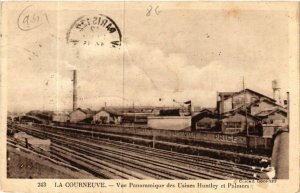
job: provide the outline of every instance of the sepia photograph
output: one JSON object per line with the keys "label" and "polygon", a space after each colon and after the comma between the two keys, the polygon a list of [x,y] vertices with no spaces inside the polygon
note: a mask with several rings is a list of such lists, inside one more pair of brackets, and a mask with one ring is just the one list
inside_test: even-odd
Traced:
{"label": "sepia photograph", "polygon": [[[104,185],[97,181],[70,181],[61,183],[59,179],[112,180],[128,180],[125,188],[160,188],[165,180],[185,180],[176,183],[176,188],[195,191],[212,190],[221,188],[254,190],[252,185],[264,182],[277,184],[277,180],[297,180],[299,176],[290,175],[292,170],[299,172],[299,130],[299,60],[298,42],[299,11],[297,3],[279,3],[265,2],[259,3],[197,2],[123,2],[3,2],[1,8],[1,90],[2,138],[3,156],[1,161],[5,166],[1,171],[6,180],[39,180],[35,188],[48,187],[50,183],[39,179],[58,179],[52,187],[111,187],[120,188],[122,184]],[[223,187],[211,180],[227,183]],[[31,188],[29,192],[40,191]],[[193,183],[189,180],[198,180]]]}

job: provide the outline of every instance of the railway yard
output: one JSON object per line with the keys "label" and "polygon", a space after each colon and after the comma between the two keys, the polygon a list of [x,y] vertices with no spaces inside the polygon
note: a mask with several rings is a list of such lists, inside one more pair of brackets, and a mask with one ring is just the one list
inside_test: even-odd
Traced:
{"label": "railway yard", "polygon": [[[193,105],[191,100],[184,101],[172,100],[173,106],[139,106],[131,105],[124,106],[103,105],[100,110],[77,107],[77,71],[73,69],[73,110],[31,110],[27,112],[9,112],[7,117],[8,177],[39,178],[54,178],[51,174],[53,170],[56,178],[87,178],[110,179],[218,179],[226,180],[231,179],[272,179],[276,177],[287,178],[288,163],[285,159],[288,152],[289,93],[283,105],[280,97],[275,98],[275,93],[279,88],[277,81],[272,81],[273,98],[242,86],[243,90],[232,92],[217,92],[216,107],[202,107]],[[25,165],[22,156],[29,162]],[[32,163],[28,155],[32,155]],[[32,170],[36,170],[34,176]],[[163,100],[159,98],[159,103]],[[22,172],[17,171],[21,168]]]}
{"label": "railway yard", "polygon": [[[245,153],[238,148],[233,146],[226,150],[218,148],[220,144],[213,146],[204,146],[205,143],[193,145],[190,139],[188,144],[183,138],[175,141],[168,140],[158,133],[141,129],[135,129],[133,133],[124,132],[124,128],[118,128],[113,132],[107,132],[106,128],[97,127],[92,130],[84,127],[50,125],[30,123],[15,123],[8,126],[8,131],[7,144],[10,149],[18,149],[19,151],[34,154],[49,160],[54,164],[86,175],[90,178],[111,179],[225,179],[257,179],[266,178],[267,166],[271,160],[269,155],[262,153]],[[51,141],[46,148],[31,143],[28,137],[22,138],[15,137],[15,133],[24,133],[32,138]],[[76,177],[80,178],[80,174]]]}

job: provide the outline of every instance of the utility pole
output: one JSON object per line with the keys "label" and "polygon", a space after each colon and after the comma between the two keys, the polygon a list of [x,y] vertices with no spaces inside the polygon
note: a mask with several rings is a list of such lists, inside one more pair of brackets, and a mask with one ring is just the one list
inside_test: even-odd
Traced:
{"label": "utility pole", "polygon": [[72,79],[73,83],[73,110],[74,112],[77,108],[77,71],[75,70],[73,70],[73,81]]}
{"label": "utility pole", "polygon": [[243,86],[244,100],[244,104],[245,116],[245,120],[246,128],[247,136],[249,136],[249,133],[247,119],[247,114],[246,99],[246,93],[245,89],[244,76],[243,78]]}
{"label": "utility pole", "polygon": [[288,130],[289,132],[290,120],[290,95],[288,91],[287,93],[287,110],[288,124]]}
{"label": "utility pole", "polygon": [[134,121],[133,125],[135,125],[136,121],[136,118],[135,105],[133,101],[133,109],[134,117]]}

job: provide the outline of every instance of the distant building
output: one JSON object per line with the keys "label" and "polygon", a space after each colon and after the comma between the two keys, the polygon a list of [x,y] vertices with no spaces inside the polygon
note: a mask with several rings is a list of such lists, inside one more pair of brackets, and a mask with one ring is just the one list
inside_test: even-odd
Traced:
{"label": "distant building", "polygon": [[71,123],[86,122],[88,123],[92,122],[93,118],[93,116],[95,112],[90,109],[85,109],[77,108],[76,110],[70,113],[70,121]]}
{"label": "distant building", "polygon": [[186,116],[186,114],[181,108],[167,107],[158,107],[151,113],[153,114],[148,116],[148,121],[147,123],[148,127],[155,129],[170,130],[191,130],[191,116]]}
{"label": "distant building", "polygon": [[172,130],[181,130],[190,131],[191,129],[191,116],[149,116],[148,119],[148,127],[152,128],[153,129]]}
{"label": "distant building", "polygon": [[148,116],[152,116],[155,115],[151,112],[149,111],[146,113],[123,113],[123,122],[126,123],[144,124],[147,124],[148,122]]}
{"label": "distant building", "polygon": [[70,120],[69,112],[63,111],[59,112],[54,112],[52,119],[53,122],[69,122]]}
{"label": "distant building", "polygon": [[93,123],[98,124],[121,124],[122,122],[122,113],[115,111],[111,110],[107,110],[103,109],[99,111],[93,116]]}
{"label": "distant building", "polygon": [[192,120],[192,131],[198,130],[209,129],[218,129],[216,128],[218,120],[215,114],[215,109],[213,108],[205,108],[201,110],[199,111],[201,112],[193,113]]}

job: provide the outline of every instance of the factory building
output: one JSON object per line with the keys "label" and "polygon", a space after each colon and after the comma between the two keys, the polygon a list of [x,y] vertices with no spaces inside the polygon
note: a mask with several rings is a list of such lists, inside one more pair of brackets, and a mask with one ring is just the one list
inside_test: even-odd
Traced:
{"label": "factory building", "polygon": [[262,130],[262,134],[261,135],[266,138],[272,138],[273,134],[279,129],[283,127],[287,127],[288,125],[287,111],[286,110],[279,107],[271,109],[263,111],[262,111],[255,116],[258,117],[259,117],[261,121]]}
{"label": "factory building", "polygon": [[[287,121],[287,115],[286,111],[276,100],[266,96],[262,94],[249,89],[247,89],[237,92],[218,92],[217,108],[217,112],[219,120],[221,120],[221,129],[223,133],[235,133],[246,132],[246,129],[249,134],[267,135],[269,136],[275,131],[277,126],[284,126]],[[274,124],[275,121],[277,125]]]}
{"label": "factory building", "polygon": [[91,123],[93,119],[93,115],[96,113],[90,109],[85,109],[77,108],[77,109],[70,113],[70,122],[73,123],[84,122]]}
{"label": "factory building", "polygon": [[256,117],[246,113],[242,108],[239,108],[239,109],[231,111],[225,114],[224,115],[222,119],[221,128],[223,133],[230,134],[241,133],[246,132],[247,127],[248,127],[248,131],[252,133],[256,132],[255,129],[256,129],[256,125],[259,123],[259,119]]}
{"label": "factory building", "polygon": [[247,106],[257,101],[267,101],[272,103],[276,103],[276,100],[254,91],[250,89],[246,89],[238,92],[219,92],[217,93],[218,97],[217,104],[217,110],[219,114],[222,114],[233,110],[246,105]]}
{"label": "factory building", "polygon": [[276,109],[272,109],[259,112],[261,113],[256,114],[257,117],[261,118],[262,125],[263,124],[273,124],[279,126],[287,126],[288,122],[287,117],[287,111],[281,108],[274,108]]}

